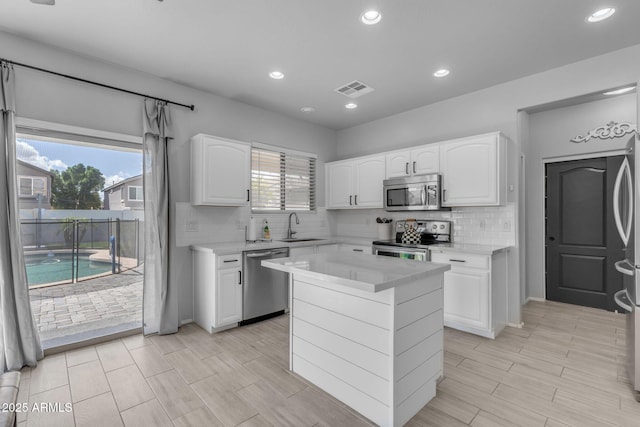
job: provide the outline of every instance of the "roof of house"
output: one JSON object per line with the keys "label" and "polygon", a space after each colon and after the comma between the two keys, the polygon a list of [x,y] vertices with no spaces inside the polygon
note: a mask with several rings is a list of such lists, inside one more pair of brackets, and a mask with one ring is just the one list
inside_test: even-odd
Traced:
{"label": "roof of house", "polygon": [[107,187],[102,190],[103,192],[112,190],[116,188],[120,187],[126,184],[139,179],[143,176],[140,174],[135,176],[127,178],[123,180],[111,185],[112,186]]}
{"label": "roof of house", "polygon": [[29,168],[44,173],[42,174],[47,174],[53,177],[54,175],[51,171],[41,168],[30,163],[19,159],[17,159],[17,162],[22,165]]}

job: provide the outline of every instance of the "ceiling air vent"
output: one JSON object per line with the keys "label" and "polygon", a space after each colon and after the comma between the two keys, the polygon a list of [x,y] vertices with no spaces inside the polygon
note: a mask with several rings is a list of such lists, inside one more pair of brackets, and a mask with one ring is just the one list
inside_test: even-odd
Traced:
{"label": "ceiling air vent", "polygon": [[357,80],[335,89],[335,91],[348,97],[353,99],[357,98],[374,90],[373,88]]}

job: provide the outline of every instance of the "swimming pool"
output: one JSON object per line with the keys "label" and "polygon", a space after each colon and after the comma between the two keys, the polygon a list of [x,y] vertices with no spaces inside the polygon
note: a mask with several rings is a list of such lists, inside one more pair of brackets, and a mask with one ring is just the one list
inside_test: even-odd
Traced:
{"label": "swimming pool", "polygon": [[[58,254],[51,253],[39,255],[25,255],[25,259],[27,274],[28,285],[31,286],[62,281],[71,281],[75,274],[75,270],[76,266],[72,261],[74,255],[68,254]],[[88,255],[81,255],[77,256],[77,264],[78,278],[82,278],[104,273],[111,272],[111,263],[91,261]]]}

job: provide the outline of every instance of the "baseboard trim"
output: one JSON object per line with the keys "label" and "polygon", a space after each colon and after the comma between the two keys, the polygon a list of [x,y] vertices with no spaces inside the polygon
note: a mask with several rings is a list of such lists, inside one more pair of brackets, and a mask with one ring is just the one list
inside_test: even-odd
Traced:
{"label": "baseboard trim", "polygon": [[546,302],[547,300],[545,298],[527,297],[525,301],[525,304],[529,302],[530,301],[542,302]]}

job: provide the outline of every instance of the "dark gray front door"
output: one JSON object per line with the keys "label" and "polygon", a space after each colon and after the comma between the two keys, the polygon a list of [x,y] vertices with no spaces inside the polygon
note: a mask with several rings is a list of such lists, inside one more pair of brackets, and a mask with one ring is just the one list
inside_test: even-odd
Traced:
{"label": "dark gray front door", "polygon": [[546,298],[550,300],[585,306],[614,310],[617,306],[613,300],[613,294],[622,288],[622,276],[615,271],[614,262],[624,258],[623,245],[616,231],[613,215],[612,194],[616,174],[624,156],[611,157],[546,164]]}

